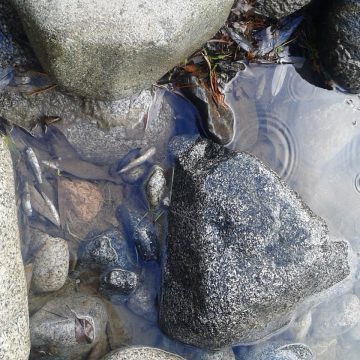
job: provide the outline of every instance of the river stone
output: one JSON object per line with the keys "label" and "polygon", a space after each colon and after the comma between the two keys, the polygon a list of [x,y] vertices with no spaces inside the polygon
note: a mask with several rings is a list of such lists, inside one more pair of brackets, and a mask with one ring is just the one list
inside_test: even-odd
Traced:
{"label": "river stone", "polygon": [[314,312],[313,321],[313,329],[311,333],[312,338],[320,340],[327,340],[338,337],[337,336],[345,333],[354,327],[360,320],[360,299],[355,295],[351,294],[347,294],[321,305],[318,311]]}
{"label": "river stone", "polygon": [[21,255],[20,246],[20,238],[18,226],[14,183],[13,168],[10,154],[3,140],[4,139],[0,139],[0,157],[1,161],[0,174],[0,231],[1,235],[0,248],[0,354],[0,358],[8,360],[13,359],[28,359],[30,348],[27,291],[27,287]]}
{"label": "river stone", "polygon": [[289,324],[297,308],[304,305],[304,299],[313,301],[320,292],[344,280],[351,273],[348,258],[350,250],[347,242],[330,240],[326,223],[312,212],[296,193],[287,187],[274,172],[253,156],[244,152],[238,153],[222,147],[206,139],[177,137],[170,144],[175,157],[175,173],[169,219],[169,229],[167,255],[163,271],[160,311],[160,325],[169,336],[188,344],[206,348],[218,348],[234,344],[246,344],[258,341]]}
{"label": "river stone", "polygon": [[101,359],[104,360],[145,360],[143,359],[150,360],[186,360],[181,357],[177,355],[159,349],[148,347],[126,347],[128,348],[118,349],[113,351]]}
{"label": "river stone", "polygon": [[64,285],[68,275],[69,263],[69,249],[67,241],[63,239],[51,237],[50,235],[42,233],[39,231],[33,231],[33,237],[38,238],[35,240],[36,246],[39,250],[36,255],[33,266],[32,283],[31,285],[32,289],[38,292],[49,292],[59,290]]}
{"label": "river stone", "polygon": [[102,289],[107,290],[113,291],[122,295],[128,295],[133,292],[136,288],[138,284],[138,276],[136,273],[118,268],[114,268],[102,275],[101,284]]}
{"label": "river stone", "polygon": [[347,90],[353,93],[360,93],[360,17],[358,16],[360,12],[360,1],[356,0],[338,0],[330,2],[331,6],[324,16],[322,14],[322,21],[319,21],[319,35],[320,58],[326,68],[330,73],[336,82]]}
{"label": "river stone", "polygon": [[[66,359],[80,359],[82,355],[88,353],[94,346],[98,345],[106,339],[105,331],[108,319],[107,312],[104,304],[99,298],[78,293],[71,296],[65,297],[61,296],[50,301],[33,315],[30,319],[30,327],[32,350],[34,351],[50,353],[56,356],[62,356]],[[86,334],[87,338],[83,335]]]}
{"label": "river stone", "polygon": [[105,99],[119,98],[148,87],[181,61],[183,61],[216,33],[225,22],[230,12],[233,0],[194,1],[188,0],[175,0],[165,3],[161,0],[127,1],[110,0],[105,2],[101,0],[88,0],[52,2],[45,0],[12,0],[21,17],[28,36],[44,68],[53,75],[59,85],[82,96]]}
{"label": "river stone", "polygon": [[305,6],[311,2],[311,0],[258,0],[256,4],[257,10],[262,14],[268,17],[279,19],[286,16],[291,14]]}

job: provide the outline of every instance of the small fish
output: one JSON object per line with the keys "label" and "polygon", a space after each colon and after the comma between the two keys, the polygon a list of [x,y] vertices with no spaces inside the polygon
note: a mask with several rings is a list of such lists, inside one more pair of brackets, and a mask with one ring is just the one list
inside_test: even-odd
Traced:
{"label": "small fish", "polygon": [[117,172],[120,174],[122,174],[142,164],[148,160],[155,155],[156,151],[156,148],[154,147],[149,148],[144,154],[135,159],[128,164],[119,171]]}
{"label": "small fish", "polygon": [[27,147],[25,151],[29,164],[33,172],[37,182],[40,184],[42,184],[42,174],[40,166],[37,158],[35,154],[35,153],[31,147]]}
{"label": "small fish", "polygon": [[60,218],[58,212],[56,208],[52,202],[47,196],[44,192],[40,192],[41,195],[49,209],[50,210],[55,222],[54,221],[55,225],[60,226]]}
{"label": "small fish", "polygon": [[26,181],[24,185],[23,194],[21,199],[22,207],[24,212],[28,217],[32,216],[33,211],[32,208],[30,195],[28,183]]}

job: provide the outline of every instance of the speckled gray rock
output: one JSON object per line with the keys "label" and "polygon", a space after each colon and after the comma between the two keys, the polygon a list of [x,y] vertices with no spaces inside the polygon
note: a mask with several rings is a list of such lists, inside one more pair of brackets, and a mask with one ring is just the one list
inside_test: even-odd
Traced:
{"label": "speckled gray rock", "polygon": [[138,284],[138,275],[133,272],[121,269],[112,269],[105,273],[102,277],[101,285],[103,290],[107,290],[114,291],[122,295],[128,295],[135,290]]}
{"label": "speckled gray rock", "polygon": [[358,15],[360,12],[360,1],[356,0],[340,0],[330,2],[330,8],[319,23],[319,35],[320,58],[326,68],[330,73],[336,82],[350,92],[356,93],[360,93],[360,18]]}
{"label": "speckled gray rock", "polygon": [[112,228],[100,234],[85,240],[79,248],[79,258],[82,263],[101,267],[118,266],[122,268],[127,269],[132,266],[132,260],[131,262],[129,247],[123,234],[118,229]]}
{"label": "speckled gray rock", "polygon": [[270,343],[272,342],[266,344],[255,347],[249,354],[246,360],[315,360],[314,354],[311,349],[307,346],[303,344],[297,343],[292,344],[274,343]]}
{"label": "speckled gray rock", "polygon": [[313,328],[311,334],[312,338],[320,340],[328,340],[336,337],[348,331],[356,325],[360,320],[360,300],[356,295],[350,294],[346,294],[327,303],[320,305],[318,310],[313,313]]}
{"label": "speckled gray rock", "polygon": [[30,318],[30,327],[32,350],[36,352],[44,351],[48,354],[49,350],[53,356],[62,356],[67,359],[78,359],[82,355],[87,353],[106,338],[105,330],[108,319],[106,309],[103,303],[99,298],[78,294],[67,297],[60,297],[50,301],[38,311]]}
{"label": "speckled gray rock", "polygon": [[146,191],[147,198],[151,207],[156,209],[160,204],[162,200],[165,193],[166,187],[166,180],[165,176],[164,171],[161,167],[155,166],[150,175],[146,183],[145,191]]}
{"label": "speckled gray rock", "polygon": [[39,250],[36,255],[33,265],[32,284],[31,283],[32,289],[38,292],[49,292],[59,290],[64,285],[68,275],[69,263],[69,250],[67,241],[60,238],[54,238],[38,231],[33,231],[32,236],[36,237],[35,242]]}
{"label": "speckled gray rock", "polygon": [[149,347],[130,347],[126,348],[115,350],[105,356],[102,360],[145,360],[143,359],[150,360],[186,360],[181,357],[177,355],[158,349]]}
{"label": "speckled gray rock", "polygon": [[212,352],[208,352],[203,354],[199,356],[198,360],[235,360],[235,355],[232,349],[233,348],[227,348],[225,349]]}
{"label": "speckled gray rock", "polygon": [[0,353],[0,358],[6,360],[16,359],[23,360],[28,359],[30,348],[29,328],[27,294],[27,288],[20,249],[20,239],[18,226],[14,184],[13,168],[10,154],[2,139],[0,137],[0,159],[1,163],[0,172],[0,227],[1,231],[0,246]]}
{"label": "speckled gray rock", "polygon": [[201,347],[216,348],[237,343],[250,343],[266,337],[289,323],[297,308],[309,297],[313,298],[322,291],[340,282],[350,274],[349,255],[350,250],[347,242],[330,240],[325,222],[314,214],[302,201],[297,194],[288,188],[277,175],[252,155],[234,152],[201,138],[191,139],[177,136],[171,144],[175,157],[175,173],[169,219],[169,229],[167,255],[163,273],[160,309],[160,325],[167,334],[183,342]]}
{"label": "speckled gray rock", "polygon": [[291,14],[300,9],[311,2],[311,0],[258,0],[256,6],[259,12],[266,16],[273,18],[278,19]]}
{"label": "speckled gray rock", "polygon": [[214,0],[210,2],[201,0],[195,2],[188,0],[174,0],[165,4],[160,0],[112,1],[92,0],[50,2],[46,0],[11,0],[19,11],[27,34],[44,68],[54,76],[60,85],[80,95],[105,99],[126,96],[143,88],[148,87],[173,67],[190,55],[220,29],[229,14],[233,0]]}

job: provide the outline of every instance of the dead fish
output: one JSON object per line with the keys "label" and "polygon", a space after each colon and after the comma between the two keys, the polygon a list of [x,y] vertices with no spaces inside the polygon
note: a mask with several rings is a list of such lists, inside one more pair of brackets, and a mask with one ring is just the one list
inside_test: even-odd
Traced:
{"label": "dead fish", "polygon": [[27,147],[25,151],[28,162],[33,172],[37,182],[40,184],[42,184],[42,174],[40,166],[37,158],[35,154],[35,153],[31,147]]}
{"label": "dead fish", "polygon": [[60,226],[60,217],[56,208],[52,202],[47,196],[44,192],[40,192],[41,195],[49,209],[52,215],[54,220],[55,220],[55,225]]}
{"label": "dead fish", "polygon": [[31,199],[30,197],[29,186],[27,182],[25,182],[22,196],[21,200],[22,206],[24,212],[28,217],[32,216],[33,211],[32,210]]}
{"label": "dead fish", "polygon": [[144,154],[135,159],[128,164],[119,171],[117,172],[120,174],[122,174],[142,164],[148,160],[155,155],[156,151],[156,148],[154,147],[149,148]]}
{"label": "dead fish", "polygon": [[117,180],[113,178],[109,175],[107,167],[101,167],[85,161],[80,159],[63,159],[59,158],[56,160],[42,161],[42,165],[43,164],[48,167],[57,171],[66,173],[73,176],[77,178],[88,180],[100,180],[113,182],[117,184]]}

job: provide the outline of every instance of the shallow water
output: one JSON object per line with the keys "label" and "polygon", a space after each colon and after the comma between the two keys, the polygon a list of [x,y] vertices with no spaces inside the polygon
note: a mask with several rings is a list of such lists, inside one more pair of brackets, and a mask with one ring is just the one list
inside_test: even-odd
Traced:
{"label": "shallow water", "polygon": [[[100,295],[107,303],[111,317],[110,322],[117,335],[107,339],[112,349],[124,344],[155,346],[184,356],[188,360],[201,358],[203,352],[170,339],[161,332],[157,325],[157,308],[161,261],[142,261],[132,237],[132,230],[126,226],[133,211],[142,219],[149,219],[153,223],[160,240],[160,254],[165,249],[167,208],[163,207],[154,211],[149,209],[143,190],[146,175],[154,164],[164,167],[169,195],[171,188],[171,163],[166,154],[160,153],[145,162],[143,176],[137,181],[125,179],[113,171],[126,164],[126,157],[111,165],[84,161],[72,147],[55,124],[46,127],[45,134],[37,128],[35,137],[19,128],[12,132],[12,148],[16,173],[19,204],[24,201],[24,184],[38,190],[43,190],[59,211],[60,223],[59,227],[43,202],[31,217],[26,216],[24,206],[20,214],[22,229],[24,263],[31,264],[38,249],[30,246],[29,229],[36,228],[67,240],[70,246],[71,258],[69,280],[79,284],[81,292]],[[357,160],[360,147],[360,100],[358,96],[317,88],[303,80],[292,65],[252,65],[247,67],[227,86],[226,99],[235,114],[235,137],[228,146],[233,149],[251,152],[267,163],[294,189],[300,194],[313,210],[327,221],[332,236],[344,238],[351,243],[356,252],[360,250],[360,241],[357,234],[357,219],[360,214],[360,164]],[[129,250],[128,259],[132,269],[139,275],[140,287],[130,296],[99,293],[99,280],[101,273],[96,269],[76,266],[82,261],[77,249],[83,245],[82,240],[115,226],[125,233]],[[360,349],[360,335],[334,326],[325,340],[315,334],[324,324],[320,315],[328,310],[334,312],[333,299],[329,299],[330,305],[320,305],[310,314],[306,314],[302,330],[306,334],[300,337],[295,325],[274,340],[292,343],[301,341],[311,346],[320,360],[356,359]],[[104,201],[100,212],[91,222],[87,223],[67,214],[67,203],[62,201],[62,179],[75,179],[79,177],[95,185],[103,196]],[[162,150],[172,135],[180,134],[192,134],[198,132],[199,115],[195,108],[186,100],[179,95],[161,91],[156,99],[166,98],[173,110],[172,131],[168,138],[159,139],[155,147]],[[39,189],[34,172],[26,159],[25,151],[29,146],[33,149],[40,163],[44,182]],[[30,292],[30,312],[34,312],[49,299],[49,295],[43,296]],[[354,281],[351,286],[338,292],[339,298],[345,292],[360,295],[360,282]],[[235,348],[238,359],[246,359],[247,347]],[[58,159],[60,169],[53,169],[42,162],[50,162]],[[128,157],[138,156],[140,150],[132,149]],[[147,126],[153,121],[150,111]],[[39,353],[34,353],[32,359],[39,358]]]}
{"label": "shallow water", "polygon": [[[360,246],[359,230],[360,202],[360,96],[345,94],[337,90],[332,91],[318,88],[303,80],[292,64],[278,66],[250,65],[234,79],[227,89],[226,100],[233,110],[236,120],[236,130],[234,138],[229,147],[233,149],[251,152],[268,164],[295,190],[301,195],[311,209],[326,220],[332,236],[347,239],[351,244],[355,253],[359,254]],[[330,343],[333,339],[329,353],[318,351],[317,359],[357,359],[360,353],[360,341],[356,341],[350,336],[337,336],[334,323],[334,334],[324,341]],[[359,281],[355,277],[352,288],[348,292],[358,294]],[[304,341],[313,347],[316,340],[311,334]],[[311,332],[320,325],[313,321]],[[321,305],[313,313],[313,319],[321,307]],[[296,338],[292,338],[287,334],[289,340],[296,341]]]}

